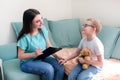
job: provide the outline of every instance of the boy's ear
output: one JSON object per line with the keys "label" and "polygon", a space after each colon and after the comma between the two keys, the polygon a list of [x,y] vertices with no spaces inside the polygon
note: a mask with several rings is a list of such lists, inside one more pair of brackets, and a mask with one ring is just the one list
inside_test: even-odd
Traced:
{"label": "boy's ear", "polygon": [[96,33],[97,33],[97,30],[95,26],[94,28],[93,28]]}

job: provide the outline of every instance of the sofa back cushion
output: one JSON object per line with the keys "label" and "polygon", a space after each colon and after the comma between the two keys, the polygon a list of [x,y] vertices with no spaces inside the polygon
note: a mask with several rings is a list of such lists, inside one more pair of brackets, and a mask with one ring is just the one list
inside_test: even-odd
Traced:
{"label": "sofa back cushion", "polygon": [[[120,61],[120,32],[119,34],[119,38],[118,38],[115,46],[111,57],[117,59],[119,59]],[[120,29],[120,28],[119,27],[119,29]]]}
{"label": "sofa back cushion", "polygon": [[12,58],[17,58],[17,50],[16,43],[8,43],[10,44],[0,45],[0,57],[3,61],[5,60],[14,59]]}
{"label": "sofa back cushion", "polygon": [[63,19],[65,20],[53,21],[49,20],[48,22],[50,31],[52,35],[53,39],[54,40],[56,45],[59,47],[78,47],[79,43],[81,39],[80,26],[80,20],[78,19]]}
{"label": "sofa back cushion", "polygon": [[49,28],[48,21],[45,17],[45,19],[43,21],[46,28],[47,28],[48,32],[49,38],[53,46],[57,46],[56,45],[52,37],[52,35]]}
{"label": "sofa back cushion", "polygon": [[12,22],[11,24],[15,32],[16,36],[17,37],[18,37],[20,30],[21,32],[22,26],[22,22]]}
{"label": "sofa back cushion", "polygon": [[113,27],[103,26],[102,30],[101,31],[98,35],[98,36],[102,42],[104,46],[104,50],[105,48],[104,53],[105,58],[110,58],[110,56],[111,56],[113,52],[112,52],[115,46],[115,44],[117,40],[119,33],[119,29],[115,27]]}
{"label": "sofa back cushion", "polygon": [[[16,36],[17,38],[21,30],[23,25],[22,22],[12,22],[11,24],[14,31],[15,31]],[[46,25],[44,26],[47,28],[50,40],[53,45],[54,47],[55,45],[55,44],[51,36],[51,32],[49,31],[49,27],[48,22],[46,18],[43,19],[44,24],[42,25]]]}

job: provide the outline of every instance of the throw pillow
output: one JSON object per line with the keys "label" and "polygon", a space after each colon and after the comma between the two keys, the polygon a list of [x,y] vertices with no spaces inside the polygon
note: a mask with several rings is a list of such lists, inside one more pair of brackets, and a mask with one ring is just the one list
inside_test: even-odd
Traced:
{"label": "throw pillow", "polygon": [[115,46],[116,41],[118,37],[119,31],[119,29],[115,27],[113,27],[103,26],[103,27],[101,31],[98,35],[98,36],[102,42],[104,46],[104,54],[105,58],[110,58],[110,57],[112,54],[113,49]]}
{"label": "throw pillow", "polygon": [[20,30],[21,32],[22,26],[22,22],[12,22],[11,24],[13,29],[14,29],[16,36],[18,37]]}
{"label": "throw pillow", "polygon": [[[116,59],[120,59],[120,36],[119,37],[117,41],[114,49],[111,57]],[[120,33],[118,34],[120,35]],[[120,28],[119,27],[119,29],[120,29]]]}
{"label": "throw pillow", "polygon": [[78,19],[63,19],[65,20],[53,21],[49,20],[48,22],[50,31],[52,35],[53,39],[54,40],[56,45],[59,47],[78,47],[79,43],[81,39],[80,26],[80,20]]}

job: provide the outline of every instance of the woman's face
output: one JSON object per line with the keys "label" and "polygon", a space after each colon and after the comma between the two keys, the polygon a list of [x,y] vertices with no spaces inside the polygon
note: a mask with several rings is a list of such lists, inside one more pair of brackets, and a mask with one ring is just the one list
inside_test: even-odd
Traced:
{"label": "woman's face", "polygon": [[38,29],[39,28],[40,29],[43,24],[43,17],[39,14],[37,15],[36,15],[32,22],[32,26],[33,28],[37,28]]}

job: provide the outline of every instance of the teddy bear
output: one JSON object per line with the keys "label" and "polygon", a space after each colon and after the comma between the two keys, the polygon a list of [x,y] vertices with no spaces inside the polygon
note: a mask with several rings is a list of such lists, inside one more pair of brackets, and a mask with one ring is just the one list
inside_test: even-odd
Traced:
{"label": "teddy bear", "polygon": [[[79,57],[78,55],[77,61],[80,62],[78,61],[80,57],[81,58],[82,58],[86,60],[90,60],[91,58],[91,50],[87,48],[83,48],[80,52]],[[83,69],[88,69],[89,68],[89,64],[83,63],[82,66]]]}

